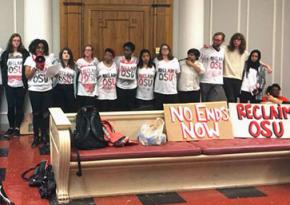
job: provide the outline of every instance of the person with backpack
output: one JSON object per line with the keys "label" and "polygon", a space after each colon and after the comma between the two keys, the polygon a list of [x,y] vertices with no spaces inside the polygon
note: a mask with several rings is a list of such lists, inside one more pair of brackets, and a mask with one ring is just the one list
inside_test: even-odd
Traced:
{"label": "person with backpack", "polygon": [[76,112],[76,105],[75,107],[76,101],[74,92],[74,88],[75,80],[76,76],[75,65],[72,52],[71,49],[67,48],[63,48],[59,54],[60,64],[60,69],[56,77],[57,79],[57,84],[55,88],[54,89],[54,97],[56,106],[61,108],[62,109],[64,113],[71,113]]}
{"label": "person with backpack", "polygon": [[[48,44],[46,40],[36,39],[31,42],[29,46],[29,50],[32,55],[27,58],[24,64],[25,66],[25,75],[28,80],[28,89],[32,108],[33,120],[33,126],[34,136],[32,144],[33,148],[42,143],[46,146],[49,142],[49,112],[48,108],[52,106],[52,78],[48,78],[46,75],[49,66],[51,66],[53,62],[49,55],[49,48]],[[39,137],[39,130],[41,135]]]}
{"label": "person with backpack", "polygon": [[135,45],[131,42],[126,42],[123,46],[124,55],[122,56],[117,57],[115,63],[116,61],[118,71],[117,88],[118,104],[119,108],[118,110],[122,111],[131,110],[135,108],[135,100],[137,84],[137,75],[136,77],[137,64],[138,60],[133,55],[135,49]]}
{"label": "person with backpack", "polygon": [[139,61],[137,65],[137,86],[136,103],[138,108],[140,109],[145,108],[152,109],[154,105],[154,81],[156,70],[155,71],[155,66],[152,59],[150,51],[147,49],[142,49],[139,56]]}
{"label": "person with backpack", "polygon": [[7,102],[8,108],[8,113],[9,129],[5,132],[4,137],[9,138],[14,135],[18,137],[20,136],[20,126],[23,120],[24,114],[24,102],[26,93],[27,85],[27,80],[25,76],[25,70],[24,63],[26,59],[29,55],[29,52],[25,48],[22,43],[21,36],[17,33],[13,33],[10,38],[6,49],[1,56],[1,64],[2,78],[2,82],[5,88]]}
{"label": "person with backpack", "polygon": [[94,49],[92,45],[86,45],[84,48],[83,53],[83,57],[77,60],[76,64],[77,66],[77,103],[79,108],[83,107],[84,106],[96,106],[97,104],[98,89],[97,82],[97,64],[99,63],[98,59],[94,56]]}
{"label": "person with backpack", "polygon": [[104,54],[103,61],[100,62],[97,67],[98,73],[98,94],[99,92],[98,101],[99,111],[114,111],[116,110],[117,102],[116,104],[117,96],[116,88],[117,76],[117,68],[116,64],[113,60],[115,56],[115,54],[114,50],[110,48],[106,48]]}

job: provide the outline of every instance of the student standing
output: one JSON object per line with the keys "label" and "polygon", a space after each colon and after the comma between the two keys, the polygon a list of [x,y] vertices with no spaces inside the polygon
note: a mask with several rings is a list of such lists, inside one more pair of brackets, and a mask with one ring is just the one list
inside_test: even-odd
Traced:
{"label": "student standing", "polygon": [[177,76],[180,72],[180,67],[178,61],[172,54],[170,47],[166,44],[162,44],[160,47],[160,51],[156,59],[155,60],[156,70],[155,85],[154,89],[155,97],[155,108],[159,110],[163,110],[163,104],[168,103],[176,103],[178,102],[177,81]]}
{"label": "student standing", "polygon": [[135,108],[135,100],[137,84],[137,75],[136,77],[137,63],[138,61],[136,57],[132,56],[135,50],[135,46],[132,42],[128,42],[123,45],[123,47],[124,55],[116,58],[116,62],[118,71],[117,88],[118,104],[118,109],[121,111],[131,110]]}
{"label": "student standing", "polygon": [[74,92],[74,88],[75,80],[76,76],[75,65],[72,52],[71,49],[67,48],[63,48],[59,54],[60,65],[60,69],[59,72],[56,77],[57,79],[57,84],[55,88],[54,89],[54,97],[56,104],[56,106],[61,107],[64,113],[71,113],[76,112],[76,105],[75,107],[76,101]]}
{"label": "student standing", "polygon": [[99,63],[98,59],[94,56],[94,49],[93,49],[92,45],[85,45],[83,53],[83,57],[77,60],[76,64],[77,66],[78,75],[77,80],[77,103],[79,108],[80,108],[84,106],[96,106],[97,102],[98,91],[97,82],[97,64]]}
{"label": "student standing", "polygon": [[142,49],[139,56],[139,61],[137,67],[137,82],[138,82],[136,98],[137,100],[137,106],[138,108],[151,109],[154,107],[154,80],[156,71],[155,68],[150,52],[148,49]]}
{"label": "student standing", "polygon": [[[29,46],[29,50],[32,55],[27,58],[25,62],[25,74],[28,81],[28,87],[32,108],[34,137],[32,147],[34,147],[41,143],[47,144],[49,139],[49,112],[48,108],[52,105],[52,79],[47,77],[46,74],[48,67],[52,65],[52,60],[49,56],[49,47],[46,41],[40,39],[36,39],[31,42]],[[39,130],[41,135],[39,137]]]}
{"label": "student standing", "polygon": [[[227,97],[228,102],[237,102],[237,98],[238,98],[240,93],[242,82],[243,74],[245,63],[249,56],[249,52],[246,49],[246,41],[244,36],[240,33],[236,33],[231,37],[229,45],[225,48],[224,79],[224,86],[225,93]],[[269,74],[270,73],[272,72],[272,68],[268,65],[262,62],[260,62],[267,70]]]}
{"label": "student standing", "polygon": [[103,61],[99,63],[97,67],[98,73],[98,91],[99,95],[98,98],[98,102],[99,110],[102,111],[114,111],[116,110],[117,102],[116,104],[117,96],[116,86],[117,78],[117,68],[116,64],[113,60],[115,56],[115,54],[114,50],[110,48],[106,48],[104,54]]}
{"label": "student standing", "polygon": [[202,102],[222,101],[226,101],[225,93],[223,87],[223,74],[224,52],[224,48],[221,46],[225,38],[225,34],[221,32],[218,32],[213,35],[213,43],[210,47],[201,49],[201,61],[205,69],[205,73],[202,75],[200,80],[201,84],[201,90]]}
{"label": "student standing", "polygon": [[24,63],[26,59],[29,55],[29,52],[23,47],[21,36],[16,33],[11,35],[6,49],[2,55],[1,58],[2,82],[5,88],[7,102],[8,108],[8,113],[9,129],[5,132],[4,137],[9,138],[14,135],[20,137],[20,126],[24,116],[24,102],[27,86],[27,80],[25,76],[25,70]]}
{"label": "student standing", "polygon": [[200,102],[200,88],[199,83],[200,75],[202,75],[205,71],[203,64],[198,61],[200,54],[199,50],[193,48],[193,49],[188,50],[187,54],[187,58],[185,62],[184,61],[180,63],[181,67],[181,72],[180,76],[178,80],[179,100],[181,103],[185,103]]}
{"label": "student standing", "polygon": [[258,50],[253,50],[250,54],[247,61],[246,60],[245,67],[243,76],[243,80],[241,88],[240,102],[243,103],[256,103],[261,101],[262,99],[262,91],[266,83],[265,74],[266,67],[265,69],[265,67],[261,65],[260,61],[261,57],[261,52]]}

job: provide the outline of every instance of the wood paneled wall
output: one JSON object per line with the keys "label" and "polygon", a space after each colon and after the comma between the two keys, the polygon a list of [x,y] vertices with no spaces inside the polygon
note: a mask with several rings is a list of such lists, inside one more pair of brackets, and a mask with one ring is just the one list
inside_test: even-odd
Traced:
{"label": "wood paneled wall", "polygon": [[104,49],[108,47],[112,48],[116,51],[117,55],[122,55],[122,44],[127,41],[132,41],[136,46],[135,54],[138,55],[142,48],[148,48],[155,53],[155,48],[160,46],[164,42],[172,46],[173,36],[173,24],[173,0],[60,0],[61,26],[61,47],[67,46],[71,48],[76,58],[81,57],[83,45],[92,44],[95,49],[95,53],[98,58],[102,57]]}

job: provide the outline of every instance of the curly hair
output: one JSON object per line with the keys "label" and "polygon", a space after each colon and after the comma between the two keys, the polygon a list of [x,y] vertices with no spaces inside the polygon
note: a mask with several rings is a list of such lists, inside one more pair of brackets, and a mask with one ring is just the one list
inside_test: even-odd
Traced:
{"label": "curly hair", "polygon": [[44,48],[44,53],[47,57],[49,54],[49,47],[47,41],[43,39],[35,39],[30,43],[29,48],[29,52],[35,55],[36,54],[36,50],[39,45],[39,44],[43,44]]}
{"label": "curly hair", "polygon": [[228,51],[233,51],[235,50],[234,41],[238,39],[239,40],[241,40],[241,44],[239,48],[239,52],[241,55],[245,52],[246,48],[246,41],[244,35],[240,33],[235,33],[231,38],[228,46],[226,47],[230,50]]}

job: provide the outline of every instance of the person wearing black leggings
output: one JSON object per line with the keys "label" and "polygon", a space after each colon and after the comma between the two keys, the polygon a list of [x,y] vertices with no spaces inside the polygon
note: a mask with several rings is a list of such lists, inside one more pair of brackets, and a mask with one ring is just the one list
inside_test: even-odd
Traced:
{"label": "person wearing black leggings", "polygon": [[29,55],[29,52],[23,47],[22,40],[20,35],[16,33],[13,33],[10,38],[6,49],[1,56],[1,61],[2,81],[5,88],[7,102],[8,108],[8,113],[9,129],[5,132],[4,137],[9,138],[12,136],[20,137],[20,126],[24,116],[24,102],[26,91],[27,85],[27,81],[25,76],[24,63],[26,59]]}
{"label": "person wearing black leggings", "polygon": [[54,95],[55,105],[63,110],[63,112],[68,113],[76,112],[76,105],[75,107],[76,102],[74,92],[74,85],[76,76],[75,65],[72,52],[71,49],[67,48],[63,48],[61,52],[59,54],[60,64],[60,68],[59,72],[56,77],[57,79],[57,84],[53,91]]}
{"label": "person wearing black leggings", "polygon": [[[52,63],[52,59],[48,56],[49,50],[48,43],[44,40],[36,39],[31,42],[29,46],[29,50],[32,55],[26,59],[25,64],[25,74],[28,80],[28,87],[32,108],[33,118],[33,122],[34,138],[32,143],[32,147],[36,147],[37,145],[43,143],[45,147],[48,143],[49,137],[48,133],[49,125],[49,112],[48,108],[52,105],[52,79],[47,77],[46,74],[48,68]],[[38,135],[41,134],[41,136]]]}

